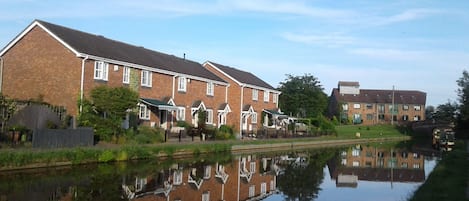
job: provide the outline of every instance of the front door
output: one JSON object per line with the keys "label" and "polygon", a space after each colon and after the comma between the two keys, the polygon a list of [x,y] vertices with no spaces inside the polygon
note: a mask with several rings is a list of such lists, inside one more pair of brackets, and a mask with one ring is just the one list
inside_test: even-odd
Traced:
{"label": "front door", "polygon": [[160,127],[164,129],[166,129],[168,128],[167,125],[168,127],[167,122],[168,124],[167,119],[167,111],[165,110],[161,110],[159,111]]}

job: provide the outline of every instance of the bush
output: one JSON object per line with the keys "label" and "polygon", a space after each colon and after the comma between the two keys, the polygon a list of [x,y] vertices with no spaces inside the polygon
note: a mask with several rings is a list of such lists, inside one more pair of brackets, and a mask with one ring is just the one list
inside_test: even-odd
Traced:
{"label": "bush", "polygon": [[113,152],[109,150],[105,150],[107,151],[102,152],[99,157],[98,160],[100,162],[109,162],[115,160],[115,157]]}

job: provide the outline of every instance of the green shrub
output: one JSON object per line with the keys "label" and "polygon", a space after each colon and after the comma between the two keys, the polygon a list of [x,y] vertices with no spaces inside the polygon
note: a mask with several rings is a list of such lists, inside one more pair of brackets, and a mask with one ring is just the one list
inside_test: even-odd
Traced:
{"label": "green shrub", "polygon": [[114,161],[116,159],[114,153],[111,151],[109,150],[105,150],[107,151],[102,152],[99,157],[98,160],[100,162],[107,162]]}

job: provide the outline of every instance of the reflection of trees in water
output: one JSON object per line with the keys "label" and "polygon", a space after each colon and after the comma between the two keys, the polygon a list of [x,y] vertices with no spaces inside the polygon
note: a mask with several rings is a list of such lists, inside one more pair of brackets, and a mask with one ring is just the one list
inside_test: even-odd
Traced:
{"label": "reflection of trees in water", "polygon": [[279,176],[277,182],[278,187],[283,193],[286,197],[285,200],[297,200],[301,201],[305,200],[313,200],[317,198],[318,194],[321,189],[319,187],[323,180],[324,179],[323,168],[328,160],[334,156],[335,152],[334,150],[316,150],[307,153],[305,157],[306,157],[306,166],[299,165],[293,161],[285,166],[284,173]]}

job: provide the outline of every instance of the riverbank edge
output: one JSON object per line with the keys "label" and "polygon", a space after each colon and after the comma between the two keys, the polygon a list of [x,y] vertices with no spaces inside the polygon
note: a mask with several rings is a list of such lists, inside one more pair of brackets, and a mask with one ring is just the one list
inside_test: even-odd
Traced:
{"label": "riverbank edge", "polygon": [[[77,150],[95,152],[94,158],[86,158],[79,162],[75,162],[71,160],[64,160],[53,158],[46,162],[26,162],[25,164],[5,165],[0,167],[0,171],[17,171],[30,169],[45,168],[76,165],[122,161],[141,160],[146,159],[189,158],[195,155],[218,153],[224,153],[229,152],[234,155],[254,153],[290,150],[309,148],[331,147],[367,143],[394,141],[401,141],[410,140],[411,136],[400,136],[396,137],[367,138],[345,139],[329,139],[325,140],[305,139],[297,139],[286,142],[281,140],[276,140],[258,144],[254,141],[240,141],[233,144],[224,141],[216,142],[203,142],[189,146],[182,144],[165,144],[157,151],[153,154],[145,154],[119,159],[116,158],[119,152],[125,151],[126,147],[115,147],[103,148],[89,147],[91,148],[81,147]],[[16,151],[24,154],[32,156],[36,150],[35,149]],[[114,154],[114,159],[106,160],[101,160],[101,156],[109,153]],[[69,148],[68,150],[51,150],[41,151],[41,153],[68,151],[69,152],[74,152]],[[151,150],[157,148],[156,146],[140,146],[145,147]],[[96,157],[96,154],[101,155]],[[14,151],[10,153],[16,153]]]}

